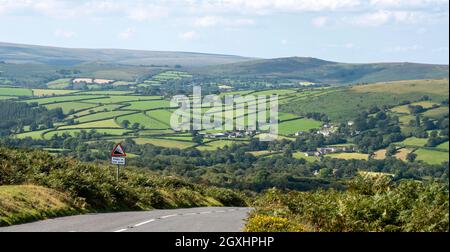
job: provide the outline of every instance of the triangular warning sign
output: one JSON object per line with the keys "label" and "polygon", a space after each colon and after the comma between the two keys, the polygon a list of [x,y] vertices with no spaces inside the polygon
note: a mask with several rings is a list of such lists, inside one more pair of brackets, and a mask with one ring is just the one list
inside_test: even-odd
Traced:
{"label": "triangular warning sign", "polygon": [[112,152],[112,156],[115,157],[125,157],[126,155],[126,154],[123,147],[122,148],[121,144],[117,144],[119,145],[116,145]]}

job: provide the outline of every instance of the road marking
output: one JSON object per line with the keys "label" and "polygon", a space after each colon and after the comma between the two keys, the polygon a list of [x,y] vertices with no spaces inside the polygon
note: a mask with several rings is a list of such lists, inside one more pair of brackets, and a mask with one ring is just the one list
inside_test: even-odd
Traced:
{"label": "road marking", "polygon": [[160,217],[160,219],[164,219],[178,216],[176,215],[166,215],[168,216],[164,216]]}
{"label": "road marking", "polygon": [[133,226],[136,227],[142,226],[155,221],[155,219],[152,219],[141,223],[139,223]]}
{"label": "road marking", "polygon": [[211,214],[213,212],[209,211],[204,211],[206,212],[200,212],[200,214]]}
{"label": "road marking", "polygon": [[115,232],[123,232],[128,230],[126,229],[122,229],[114,231]]}
{"label": "road marking", "polygon": [[226,213],[226,211],[220,210],[221,211],[216,211],[216,213]]}
{"label": "road marking", "polygon": [[182,215],[186,216],[190,216],[197,215],[197,213],[187,213]]}

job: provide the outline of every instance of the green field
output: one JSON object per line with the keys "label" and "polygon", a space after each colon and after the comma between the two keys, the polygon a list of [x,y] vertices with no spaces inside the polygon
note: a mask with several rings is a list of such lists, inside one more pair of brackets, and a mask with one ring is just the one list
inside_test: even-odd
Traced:
{"label": "green field", "polygon": [[152,138],[135,138],[137,139],[133,139],[137,144],[141,144],[142,145],[146,144],[150,144],[161,147],[170,148],[174,148],[183,149],[190,148],[196,145],[192,142],[177,141],[173,140],[160,139]]}
{"label": "green field", "polygon": [[65,78],[67,79],[60,79],[47,83],[47,87],[51,89],[64,89],[70,87],[71,83],[71,79]]}
{"label": "green field", "polygon": [[306,156],[306,153],[302,152],[297,152],[293,154],[293,157],[297,159],[304,159],[308,162],[312,162],[319,161],[320,159],[320,157],[314,157],[316,156],[312,157]]}
{"label": "green field", "polygon": [[47,130],[42,130],[38,131],[28,132],[15,135],[15,137],[19,139],[23,139],[28,138],[28,137],[36,140],[41,139],[43,134],[49,131],[49,129],[45,129]]}
{"label": "green field", "polygon": [[115,96],[107,97],[103,99],[93,99],[88,101],[89,103],[104,104],[116,104],[120,103],[137,101],[152,100],[158,100],[162,98],[158,96],[133,96],[127,95],[129,96],[123,95],[119,95]]}
{"label": "green field", "polygon": [[91,122],[84,123],[73,125],[60,127],[57,129],[84,129],[107,128],[121,128],[114,119],[107,119],[107,120]]}
{"label": "green field", "polygon": [[312,129],[317,129],[321,127],[322,126],[322,122],[317,121],[309,119],[300,119],[296,120],[279,123],[279,134],[284,135],[292,135],[298,132],[307,132]]}
{"label": "green field", "polygon": [[448,151],[449,149],[449,141],[446,142],[437,146],[436,148],[446,150]]}
{"label": "green field", "polygon": [[425,109],[430,109],[434,106],[439,104],[435,104],[437,103],[426,101],[422,101],[420,102],[415,102],[408,105],[404,105],[395,107],[390,110],[393,111],[393,112],[403,114],[410,114],[409,106],[421,106]]}
{"label": "green field", "polygon": [[171,124],[167,124],[159,120],[155,119],[155,117],[150,117],[142,113],[138,113],[136,114],[135,114],[124,116],[118,118],[118,122],[121,124],[126,120],[127,120],[131,123],[130,128],[134,123],[138,123],[141,126],[145,127],[145,129],[156,129],[154,130],[161,129],[169,129]]}
{"label": "green field", "polygon": [[435,150],[423,149],[419,149],[415,151],[415,154],[417,154],[417,159],[418,161],[422,161],[429,164],[440,164],[444,162],[448,162],[449,160],[449,153]]}
{"label": "green field", "polygon": [[130,112],[128,111],[109,111],[111,112],[106,112],[94,113],[75,119],[76,122],[82,123],[101,120],[110,119],[114,118],[119,117],[126,114],[130,114]]}
{"label": "green field", "polygon": [[445,107],[441,107],[434,109],[429,110],[423,113],[423,116],[435,119],[439,119],[449,115],[449,107],[447,106]]}
{"label": "green field", "polygon": [[60,103],[74,101],[89,101],[93,99],[108,98],[107,96],[102,96],[82,95],[70,95],[68,96],[60,96],[48,98],[32,99],[25,100],[25,102],[30,103],[38,103],[39,105],[43,105],[55,103]]}
{"label": "green field", "polygon": [[[55,135],[61,136],[64,134],[66,134],[74,137],[82,131],[81,129],[71,129],[69,130],[64,130],[52,131],[45,134],[44,133],[44,138],[46,139],[50,139]],[[108,136],[121,136],[131,132],[132,131],[121,129],[94,129],[97,133],[102,134]],[[89,129],[85,129],[85,131],[89,132],[91,130]]]}
{"label": "green field", "polygon": [[22,97],[28,96],[32,96],[33,94],[32,90],[31,89],[21,88],[3,87],[0,87],[0,96],[24,96]]}
{"label": "green field", "polygon": [[115,91],[109,90],[107,91],[92,91],[80,92],[80,94],[98,95],[122,95],[133,94],[133,91]]}
{"label": "green field", "polygon": [[103,112],[107,112],[112,111],[118,109],[124,105],[116,104],[112,104],[110,105],[106,105],[94,107],[90,108],[92,109],[87,109],[74,114],[69,117],[69,119],[71,118],[75,118],[84,116],[89,115],[94,113]]}
{"label": "green field", "polygon": [[170,103],[169,101],[161,100],[158,100],[154,101],[144,101],[132,102],[128,103],[131,104],[123,109],[132,110],[138,110],[143,111],[155,109],[170,108]]}
{"label": "green field", "polygon": [[428,140],[428,139],[417,138],[415,137],[410,137],[399,143],[396,145],[405,146],[419,147],[423,147],[427,144]]}
{"label": "green field", "polygon": [[281,89],[277,90],[271,90],[263,91],[252,93],[252,95],[257,95],[255,96],[263,95],[267,96],[276,95],[281,96],[289,94],[292,94],[296,92],[296,90],[294,89]]}
{"label": "green field", "polygon": [[8,100],[17,98],[18,97],[10,96],[0,96],[0,100]]}
{"label": "green field", "polygon": [[79,111],[91,108],[92,108],[96,105],[86,103],[78,102],[66,102],[62,103],[58,103],[48,104],[44,106],[48,109],[62,108],[64,114],[69,114],[72,110],[76,112]]}
{"label": "green field", "polygon": [[245,141],[241,141],[237,142],[237,141],[218,140],[216,141],[212,141],[205,144],[196,148],[200,150],[201,151],[212,151],[216,150],[220,148],[224,148],[225,146],[229,146],[229,147],[236,143],[246,143]]}

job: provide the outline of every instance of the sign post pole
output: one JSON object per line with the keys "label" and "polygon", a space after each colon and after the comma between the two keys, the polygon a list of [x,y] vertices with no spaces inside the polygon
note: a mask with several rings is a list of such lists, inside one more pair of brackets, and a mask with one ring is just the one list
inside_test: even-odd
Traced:
{"label": "sign post pole", "polygon": [[111,160],[112,164],[117,165],[116,176],[117,181],[119,181],[120,177],[120,166],[123,165],[125,166],[126,162],[126,154],[123,147],[122,148],[121,144],[117,144],[114,148],[111,155]]}
{"label": "sign post pole", "polygon": [[120,173],[120,165],[117,165],[117,181],[119,181]]}

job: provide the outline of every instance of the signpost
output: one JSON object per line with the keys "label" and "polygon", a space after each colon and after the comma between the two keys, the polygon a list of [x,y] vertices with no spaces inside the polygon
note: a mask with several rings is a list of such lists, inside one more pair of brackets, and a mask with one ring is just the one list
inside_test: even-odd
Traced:
{"label": "signpost", "polygon": [[120,165],[126,166],[126,156],[127,156],[121,144],[117,144],[114,148],[111,154],[111,161],[113,165],[117,165],[117,171],[116,175],[117,177],[117,181],[119,181],[120,171]]}

